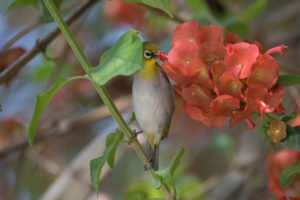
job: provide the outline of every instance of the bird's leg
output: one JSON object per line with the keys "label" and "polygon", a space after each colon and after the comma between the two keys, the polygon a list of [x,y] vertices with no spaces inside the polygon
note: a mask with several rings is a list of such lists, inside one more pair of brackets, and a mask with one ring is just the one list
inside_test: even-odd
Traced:
{"label": "bird's leg", "polygon": [[138,131],[134,129],[133,132],[132,136],[135,137],[136,137],[140,134],[144,132],[141,130],[142,131]]}
{"label": "bird's leg", "polygon": [[144,166],[144,170],[148,171],[149,170],[153,168],[154,164],[154,159],[152,158],[149,159],[150,166],[148,168],[145,164]]}
{"label": "bird's leg", "polygon": [[132,137],[126,141],[123,141],[129,144],[130,145],[132,141],[132,139],[137,137],[139,134],[143,133],[143,131],[138,131],[134,129],[133,131],[132,129]]}

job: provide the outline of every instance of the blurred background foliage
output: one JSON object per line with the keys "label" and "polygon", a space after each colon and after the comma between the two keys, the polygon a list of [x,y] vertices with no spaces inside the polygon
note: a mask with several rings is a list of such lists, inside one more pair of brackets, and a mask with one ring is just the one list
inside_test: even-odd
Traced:
{"label": "blurred background foliage", "polygon": [[[96,194],[90,185],[89,160],[102,154],[105,144],[106,134],[116,131],[116,124],[102,104],[91,84],[86,80],[77,80],[66,85],[56,94],[46,110],[38,127],[34,151],[29,150],[26,137],[28,125],[33,113],[37,93],[49,89],[57,77],[67,77],[84,73],[61,34],[45,46],[39,45],[40,41],[56,27],[40,0],[0,0],[0,71],[2,75],[21,55],[25,55],[37,46],[38,54],[20,70],[0,86],[0,102],[2,111],[0,115],[0,200],[13,199],[27,200],[38,199],[96,199]],[[245,40],[258,41],[267,49],[282,44],[289,46],[284,57],[277,56],[281,74],[299,74],[300,48],[300,0],[171,0],[171,8],[174,18],[170,17],[158,10],[146,6],[127,3],[120,0],[103,0],[97,2],[72,23],[71,29],[84,52],[94,66],[98,65],[100,56],[128,29],[135,28],[144,40],[156,42],[164,51],[169,51],[172,33],[178,24],[185,21],[194,20],[202,25],[215,24],[237,33]],[[176,96],[176,108],[168,138],[162,142],[160,150],[161,167],[167,166],[174,154],[182,145],[187,149],[179,169],[176,172],[176,183],[179,199],[193,200],[276,199],[268,190],[268,179],[265,172],[267,167],[266,155],[270,152],[274,153],[281,149],[279,145],[274,150],[265,139],[259,120],[255,119],[258,127],[253,130],[248,130],[247,124],[243,122],[230,129],[226,127],[216,129],[207,127],[187,117],[182,108],[182,100]],[[98,199],[140,199],[161,198],[163,194],[151,187],[154,183],[129,145],[125,143],[117,148],[115,169],[111,171],[105,165],[100,178],[100,193]],[[129,118],[131,111],[131,77],[116,77],[105,85],[125,118]],[[299,88],[291,87],[286,90],[286,96],[283,103],[288,113],[299,107]],[[85,3],[85,0],[57,0],[64,17],[69,16]],[[17,41],[11,41],[19,32],[24,32]],[[139,134],[138,139],[145,145],[145,138]],[[131,127],[136,129],[136,123]]]}

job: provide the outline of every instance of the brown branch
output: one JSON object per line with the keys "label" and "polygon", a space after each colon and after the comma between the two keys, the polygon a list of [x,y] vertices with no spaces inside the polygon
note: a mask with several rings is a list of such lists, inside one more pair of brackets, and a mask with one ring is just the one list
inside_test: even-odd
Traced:
{"label": "brown branch", "polygon": [[[49,43],[53,41],[60,33],[60,32],[59,28],[55,28],[53,31],[48,34],[42,39],[29,51],[22,56],[0,74],[0,84],[4,83],[5,82],[18,73],[18,71],[32,59],[39,53],[43,51]],[[99,0],[89,0],[85,3],[77,10],[67,18],[69,19],[66,20],[66,24],[70,25],[71,24],[75,21],[89,8]]]}
{"label": "brown branch", "polygon": [[[16,42],[28,33],[34,29],[38,26],[43,23],[43,22],[42,18],[40,18],[35,21],[27,26],[25,28],[15,35],[8,41],[4,44],[2,49],[5,50],[9,48]],[[77,0],[79,1],[71,2],[65,5],[60,9],[62,13],[63,13],[75,7],[80,5],[81,4],[83,0]]]}

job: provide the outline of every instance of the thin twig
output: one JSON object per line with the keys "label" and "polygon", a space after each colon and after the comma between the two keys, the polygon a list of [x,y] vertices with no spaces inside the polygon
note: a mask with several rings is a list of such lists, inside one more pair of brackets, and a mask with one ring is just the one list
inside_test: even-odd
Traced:
{"label": "thin twig", "polygon": [[[69,118],[65,120],[62,120],[59,125],[58,125],[54,128],[43,133],[37,134],[35,137],[35,143],[37,143],[44,140],[49,138],[50,137],[64,134],[73,133],[69,131],[69,130],[75,127],[81,126],[85,126],[90,123],[100,120],[107,117],[111,116],[111,114],[105,105],[103,105],[84,114],[80,115],[80,117]],[[0,150],[0,159],[4,158],[19,150],[24,147],[28,147],[28,143],[27,139],[25,139],[21,141],[4,149]],[[122,112],[128,109],[131,105],[131,95],[128,95],[115,100],[116,105],[121,112]]]}
{"label": "thin twig", "polygon": [[[12,77],[25,65],[39,53],[43,51],[49,43],[53,41],[60,33],[60,32],[59,28],[55,28],[53,31],[48,34],[42,39],[29,51],[22,56],[0,74],[0,84],[4,83]],[[99,0],[89,0],[85,3],[77,10],[66,20],[66,24],[70,25],[71,24],[75,21],[89,8]]]}
{"label": "thin twig", "polygon": [[38,26],[43,23],[42,19],[39,19],[34,22],[25,27],[25,28],[18,33],[12,38],[4,44],[3,49],[3,50],[7,50],[8,49],[17,41],[28,33],[32,30],[36,28]]}
{"label": "thin twig", "polygon": [[79,1],[74,1],[73,3],[73,1],[61,7],[60,11],[62,12],[60,13],[63,13],[75,7],[80,5],[81,3],[82,5],[83,0],[77,0]]}
{"label": "thin twig", "polygon": [[[32,23],[27,26],[22,30],[14,36],[8,41],[4,44],[2,49],[5,50],[9,49],[13,44],[23,37],[28,33],[43,23],[43,22],[42,18],[38,18],[35,22]],[[60,9],[62,13],[63,13],[81,4],[83,0],[77,0],[79,1],[71,2],[65,5]]]}

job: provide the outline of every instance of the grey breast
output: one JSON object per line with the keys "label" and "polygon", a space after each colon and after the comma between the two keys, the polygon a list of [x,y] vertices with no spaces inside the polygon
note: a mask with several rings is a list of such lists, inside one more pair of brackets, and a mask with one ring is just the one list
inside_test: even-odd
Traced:
{"label": "grey breast", "polygon": [[160,71],[160,75],[153,80],[149,80],[141,79],[139,74],[136,74],[134,78],[133,89],[132,96],[133,94],[133,109],[135,113],[137,121],[140,127],[144,132],[148,134],[159,135],[163,132],[165,128],[169,126],[173,112],[174,106],[174,100],[172,87],[170,85],[168,79]]}

